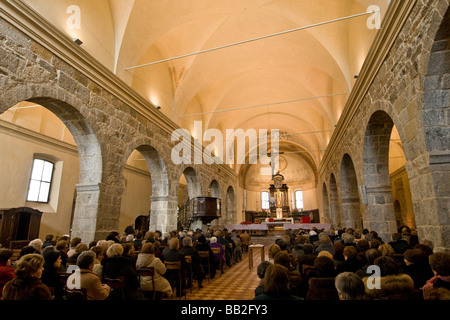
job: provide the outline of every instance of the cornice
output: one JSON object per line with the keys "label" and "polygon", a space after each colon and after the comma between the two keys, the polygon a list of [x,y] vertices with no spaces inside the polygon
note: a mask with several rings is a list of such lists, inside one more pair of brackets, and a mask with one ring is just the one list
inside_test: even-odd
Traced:
{"label": "cornice", "polygon": [[34,131],[14,124],[0,119],[0,133],[4,134],[20,139],[45,146],[46,147],[52,148],[71,155],[74,156],[78,156],[78,152],[77,147],[73,145],[68,143],[42,134]]}
{"label": "cornice", "polygon": [[355,114],[373,82],[381,67],[403,27],[416,3],[416,0],[393,0],[390,4],[383,20],[381,28],[378,32],[365,60],[358,78],[341,115],[336,128],[331,138],[319,168],[319,176],[321,176],[330,161],[335,154]]}

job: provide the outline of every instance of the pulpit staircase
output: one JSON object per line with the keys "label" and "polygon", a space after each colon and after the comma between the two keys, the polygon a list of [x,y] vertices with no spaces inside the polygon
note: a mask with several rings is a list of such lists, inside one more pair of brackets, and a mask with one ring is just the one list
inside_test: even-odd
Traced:
{"label": "pulpit staircase", "polygon": [[205,224],[209,223],[213,220],[221,217],[221,199],[217,198],[207,197],[197,197],[191,199],[181,207],[178,210],[178,219],[177,224],[178,228],[182,230],[184,229],[188,230],[193,222],[200,220]]}

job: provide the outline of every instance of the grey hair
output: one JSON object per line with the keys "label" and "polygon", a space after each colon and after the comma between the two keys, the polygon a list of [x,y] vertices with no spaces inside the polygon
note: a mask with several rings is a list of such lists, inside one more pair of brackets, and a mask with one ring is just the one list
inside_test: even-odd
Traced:
{"label": "grey hair", "polygon": [[85,251],[80,254],[77,259],[77,266],[81,269],[88,269],[91,264],[94,263],[96,257],[96,253],[93,251],[88,250],[90,251]]}
{"label": "grey hair", "polygon": [[335,281],[335,285],[336,289],[341,296],[343,300],[358,300],[362,298],[365,292],[365,287],[364,283],[360,277],[356,274],[352,272],[342,272],[336,276]]}
{"label": "grey hair", "polygon": [[183,246],[188,246],[192,245],[192,238],[189,236],[185,236],[182,241]]}

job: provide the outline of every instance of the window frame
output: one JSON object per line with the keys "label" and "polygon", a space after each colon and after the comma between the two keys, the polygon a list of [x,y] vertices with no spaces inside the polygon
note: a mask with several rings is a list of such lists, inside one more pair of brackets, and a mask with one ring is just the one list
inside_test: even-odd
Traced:
{"label": "window frame", "polygon": [[[295,208],[298,210],[302,210],[304,209],[304,205],[303,192],[302,190],[296,190],[294,193],[295,204]],[[298,203],[298,199],[297,194],[300,193],[301,195],[301,207],[299,207]]]}
{"label": "window frame", "polygon": [[[269,210],[270,208],[270,195],[269,191],[264,190],[260,192],[261,205],[261,209],[264,210]],[[267,194],[267,199],[263,199],[263,194]],[[267,203],[267,208],[264,207],[264,204]]]}
{"label": "window frame", "polygon": [[[41,157],[34,157],[29,181],[28,185],[28,189],[26,199],[27,202],[40,203],[45,204],[49,204],[50,202],[51,192],[53,181],[55,169],[55,162],[52,161],[48,159]],[[35,167],[36,161],[38,160],[43,161],[41,176],[40,180],[34,179],[33,178]],[[38,181],[39,183],[39,189],[37,195],[37,200],[31,199],[30,198],[30,192],[31,186],[33,181]],[[42,177],[46,163],[50,163],[52,166],[49,181],[43,180]],[[46,197],[46,201],[39,200],[40,198],[41,188],[43,183],[48,185],[48,189]]]}

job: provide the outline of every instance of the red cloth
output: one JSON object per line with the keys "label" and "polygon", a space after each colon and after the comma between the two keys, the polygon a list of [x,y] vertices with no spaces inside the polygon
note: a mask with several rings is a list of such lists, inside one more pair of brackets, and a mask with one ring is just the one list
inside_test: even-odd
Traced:
{"label": "red cloth", "polygon": [[2,265],[0,265],[0,298],[1,300],[4,285],[15,277],[14,268],[10,266]]}

